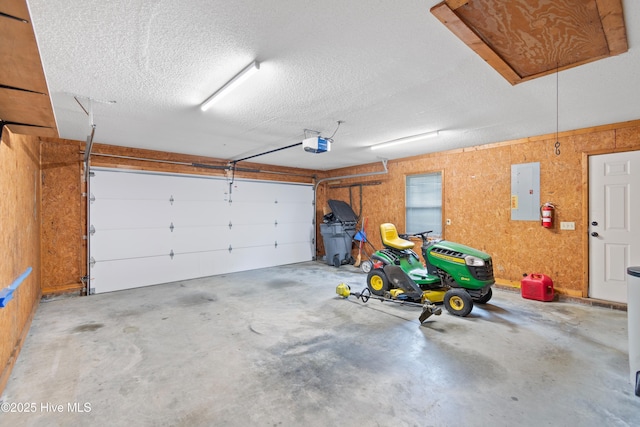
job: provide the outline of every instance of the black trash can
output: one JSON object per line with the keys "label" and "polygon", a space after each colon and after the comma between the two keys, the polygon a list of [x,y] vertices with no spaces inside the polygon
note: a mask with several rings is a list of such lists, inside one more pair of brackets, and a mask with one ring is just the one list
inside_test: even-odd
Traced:
{"label": "black trash can", "polygon": [[328,265],[332,265],[336,267],[345,264],[353,263],[353,258],[351,254],[352,244],[353,238],[356,233],[356,227],[358,219],[349,204],[345,202],[337,200],[329,200],[328,203],[332,212],[326,215],[320,225],[320,231],[322,236],[325,249],[325,260]]}

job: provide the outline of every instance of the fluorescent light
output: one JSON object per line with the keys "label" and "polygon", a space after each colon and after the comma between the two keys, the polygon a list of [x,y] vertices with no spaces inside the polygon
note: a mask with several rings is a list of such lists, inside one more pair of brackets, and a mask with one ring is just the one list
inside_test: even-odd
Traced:
{"label": "fluorescent light", "polygon": [[223,86],[215,92],[202,103],[200,109],[205,112],[212,104],[220,99],[242,83],[244,81],[259,70],[260,64],[256,61],[255,60],[237,74]]}
{"label": "fluorescent light", "polygon": [[375,150],[389,147],[402,144],[424,139],[438,136],[440,131],[434,131],[401,138],[381,143],[374,145],[370,147],[371,150]]}

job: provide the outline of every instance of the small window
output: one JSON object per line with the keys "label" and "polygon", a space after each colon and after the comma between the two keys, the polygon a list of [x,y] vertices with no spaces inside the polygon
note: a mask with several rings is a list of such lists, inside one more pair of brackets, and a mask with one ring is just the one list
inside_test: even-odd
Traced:
{"label": "small window", "polygon": [[428,174],[406,176],[406,233],[413,233],[432,230],[432,236],[442,236],[442,191],[441,172]]}

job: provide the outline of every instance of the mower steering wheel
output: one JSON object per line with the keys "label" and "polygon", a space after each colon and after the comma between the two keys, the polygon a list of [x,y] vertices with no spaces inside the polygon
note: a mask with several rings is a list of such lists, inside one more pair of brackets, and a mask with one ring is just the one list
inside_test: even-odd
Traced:
{"label": "mower steering wheel", "polygon": [[412,235],[419,237],[423,240],[425,240],[428,238],[428,234],[432,233],[434,231],[432,230],[428,230],[430,231],[425,231],[417,233],[415,233]]}

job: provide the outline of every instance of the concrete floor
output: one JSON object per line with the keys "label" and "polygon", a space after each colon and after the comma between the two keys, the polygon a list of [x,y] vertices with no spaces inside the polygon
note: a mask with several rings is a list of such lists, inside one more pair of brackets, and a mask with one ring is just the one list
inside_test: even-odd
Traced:
{"label": "concrete floor", "polygon": [[345,300],[334,295],[336,285],[344,281],[355,291],[365,287],[365,275],[351,266],[331,267],[317,261],[285,267],[279,267],[80,298],[68,298],[42,303],[1,400],[17,410],[33,409],[32,413],[0,413],[1,426],[527,426],[640,426],[640,398],[635,396],[629,378],[626,312],[571,303],[530,301],[511,291],[495,290],[493,300],[484,307],[476,306],[467,319],[444,313],[419,326],[419,309],[371,300],[365,304],[352,298]]}

